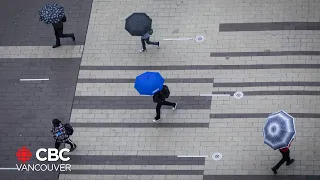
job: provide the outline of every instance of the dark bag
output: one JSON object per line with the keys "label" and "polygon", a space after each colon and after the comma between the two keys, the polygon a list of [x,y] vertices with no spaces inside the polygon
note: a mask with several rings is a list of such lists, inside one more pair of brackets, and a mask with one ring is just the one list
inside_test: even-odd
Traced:
{"label": "dark bag", "polygon": [[165,98],[168,98],[170,96],[170,92],[168,86],[164,85],[163,84],[163,89],[161,90],[164,95]]}
{"label": "dark bag", "polygon": [[66,16],[62,16],[64,17],[60,20],[63,22],[66,22]]}
{"label": "dark bag", "polygon": [[161,95],[159,90],[158,92],[153,95],[153,102],[157,103],[161,102]]}
{"label": "dark bag", "polygon": [[63,125],[65,126],[64,127],[66,131],[67,136],[68,135],[72,135],[74,131],[73,127],[68,123],[67,123]]}

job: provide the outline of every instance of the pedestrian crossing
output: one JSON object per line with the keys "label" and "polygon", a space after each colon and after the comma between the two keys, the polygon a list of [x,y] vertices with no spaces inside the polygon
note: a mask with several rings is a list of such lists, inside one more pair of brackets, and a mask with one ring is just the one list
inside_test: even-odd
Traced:
{"label": "pedestrian crossing", "polygon": [[[72,153],[76,161],[88,155],[87,161],[75,163],[75,171],[70,174],[60,174],[59,179],[166,179],[204,179],[196,173],[208,175],[270,175],[270,167],[279,159],[278,155],[263,144],[263,138],[261,130],[266,119],[250,117],[250,113],[269,113],[284,109],[290,112],[312,114],[317,113],[319,96],[314,94],[300,95],[273,95],[272,92],[287,91],[320,91],[318,85],[299,84],[293,85],[281,84],[274,85],[270,82],[320,82],[319,56],[302,55],[306,51],[319,51],[319,44],[312,39],[318,39],[319,31],[304,31],[218,32],[218,23],[243,21],[248,16],[250,21],[274,21],[283,15],[276,6],[284,7],[282,3],[278,2],[264,4],[279,13],[269,18],[254,11],[261,8],[261,2],[251,3],[253,7],[248,6],[247,2],[232,3],[224,1],[214,3],[215,8],[211,8],[210,3],[204,6],[194,1],[161,1],[144,4],[147,2],[123,3],[123,9],[116,5],[120,2],[110,1],[94,1],[88,32],[88,37],[82,59],[70,122],[75,124],[74,141],[78,142],[78,149]],[[171,92],[169,100],[186,101],[182,103],[178,102],[178,109],[174,111],[163,107],[160,123],[165,125],[160,127],[151,121],[155,115],[155,105],[150,97],[140,97],[134,88],[134,77],[146,71],[158,71],[166,80]],[[190,41],[160,42],[160,49],[149,47],[145,53],[139,53],[140,45],[139,37],[127,37],[121,20],[134,11],[146,12],[153,16],[155,33],[153,39],[176,38],[172,36],[191,37],[204,34],[206,40],[201,43]],[[308,157],[302,155],[307,149],[313,152],[316,143],[317,118],[297,118],[296,130],[300,132],[293,148],[298,164],[293,170],[284,171],[283,174],[289,174],[293,171],[302,174],[315,174],[315,170],[305,171]],[[133,158],[161,156],[176,156],[179,155],[206,155],[204,165],[169,165],[163,166],[151,164],[144,166],[136,166],[138,161],[131,161],[124,165],[114,165],[109,161],[114,156],[123,156],[123,161]],[[200,94],[210,94],[214,92],[234,92],[243,90],[245,97],[239,100],[232,97],[206,97],[202,99]],[[226,83],[230,84],[253,83],[250,87],[227,86],[223,87],[215,86],[215,83]],[[223,158],[219,161],[213,161],[211,155],[216,152],[223,153]],[[246,96],[247,91],[268,91],[270,95],[259,94]],[[243,54],[247,52],[260,52],[246,57],[235,57],[235,54]],[[289,51],[301,51],[300,54],[281,55]],[[227,118],[233,114],[240,114],[238,118]],[[281,52],[276,56],[270,56],[271,52]],[[210,57],[220,53],[224,53],[222,57]],[[195,127],[185,127],[180,124],[189,125],[194,123]],[[246,7],[249,16],[243,12],[242,7]],[[171,163],[170,158],[166,158],[165,163]],[[186,175],[186,170],[196,174]],[[299,5],[286,4],[293,8]],[[195,28],[193,24],[198,24],[200,28]],[[261,53],[269,56],[257,56]],[[120,42],[116,37],[122,37]],[[260,82],[269,84],[259,85]],[[165,11],[174,10],[175,13]],[[206,79],[203,83],[200,79]]]}

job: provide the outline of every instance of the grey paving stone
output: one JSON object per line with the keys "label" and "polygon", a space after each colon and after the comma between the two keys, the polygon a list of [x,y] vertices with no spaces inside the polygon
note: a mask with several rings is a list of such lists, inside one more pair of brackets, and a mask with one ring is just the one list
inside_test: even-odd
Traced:
{"label": "grey paving stone", "polygon": [[55,172],[36,172],[18,171],[9,170],[11,171],[5,171],[1,170],[1,179],[6,180],[34,180],[38,178],[38,179],[45,180],[58,179],[58,174]]}
{"label": "grey paving stone", "polygon": [[[244,96],[250,96],[267,95],[316,95],[314,96],[320,95],[320,91],[304,91],[296,90],[293,90],[289,91],[245,91],[243,92]],[[236,92],[232,91],[213,91],[212,94],[230,94],[232,95]]]}
{"label": "grey paving stone", "polygon": [[290,176],[276,175],[278,176],[268,175],[204,175],[203,178],[203,180],[258,180],[256,179],[263,180],[312,180],[310,179],[315,178],[318,180],[320,179],[320,177],[318,176],[301,176],[303,175]]}
{"label": "grey paving stone", "polygon": [[[266,113],[242,113],[228,114],[224,114],[220,113],[218,114],[210,114],[210,118],[265,118],[270,114]],[[320,118],[320,114],[318,113],[288,113],[294,117],[301,118]]]}
{"label": "grey paving stone", "polygon": [[320,86],[320,82],[285,82],[281,81],[283,82],[249,82],[225,83],[213,83],[213,87],[252,87],[269,86]]}
{"label": "grey paving stone", "polygon": [[[291,68],[300,69],[316,69],[320,68],[320,64],[254,64],[252,65],[187,65],[159,66],[82,66],[81,65],[80,70],[205,70],[218,69],[216,70],[223,69],[293,69]],[[221,53],[217,55],[225,56],[229,56],[229,55]]]}
{"label": "grey paving stone", "polygon": [[209,123],[72,123],[72,126],[75,127],[98,127],[105,128],[103,127],[118,128],[207,128],[209,127]]}
{"label": "grey paving stone", "polygon": [[262,23],[223,23],[219,25],[219,31],[221,32],[240,31],[269,31],[288,30],[320,30],[320,22],[266,22]]}
{"label": "grey paving stone", "polygon": [[107,175],[203,175],[204,170],[74,170],[67,172],[68,171],[60,172],[60,174],[88,174]]}
{"label": "grey paving stone", "polygon": [[274,51],[266,52],[262,51],[260,52],[214,52],[210,53],[210,57],[238,57],[255,56],[278,56],[301,55],[316,56],[320,55],[320,51]]}
{"label": "grey paving stone", "polygon": [[[156,107],[156,104],[153,102],[152,97],[136,96],[75,96],[73,105],[73,109],[152,109]],[[172,96],[166,100],[172,102],[178,102],[178,109],[210,109],[211,105],[211,97],[187,96]],[[161,107],[164,108],[170,108],[172,107],[166,106]]]}
{"label": "grey paving stone", "polygon": [[[0,66],[5,70],[0,72],[0,100],[0,142],[1,146],[0,153],[0,167],[15,167],[15,163],[20,163],[15,156],[16,151],[23,146],[29,148],[34,155],[38,148],[45,148],[54,147],[54,141],[50,133],[51,121],[54,118],[59,118],[65,122],[69,121],[73,97],[75,89],[78,71],[81,59],[0,59]],[[43,180],[44,178],[49,180],[57,179],[58,175],[57,172],[49,173],[40,177],[38,172],[31,173],[12,173],[4,172],[9,179],[31,179],[35,180],[39,179]],[[48,76],[50,81],[36,82],[20,82],[19,78],[43,78]],[[34,157],[28,162],[33,163],[38,163]]]}
{"label": "grey paving stone", "polygon": [[[47,3],[53,2],[49,0],[41,0],[25,1],[13,0],[11,1],[0,1],[0,28],[0,35],[1,39],[0,44],[2,46],[34,46],[51,45],[55,43],[55,38],[52,25],[47,25],[44,23],[39,21],[38,11]],[[67,17],[67,21],[64,26],[64,33],[74,32],[76,37],[76,44],[84,44],[86,34],[91,10],[92,0],[83,1],[79,0],[70,1],[60,0],[55,0],[55,2],[65,7],[65,13]],[[70,39],[65,39],[61,41],[63,45],[66,44],[74,44]]]}
{"label": "grey paving stone", "polygon": [[[168,83],[213,83],[214,79],[212,78],[179,78],[177,79],[165,79],[165,82]],[[80,79],[79,78],[78,83],[134,83],[135,81],[135,79]]]}
{"label": "grey paving stone", "polygon": [[303,91],[293,90],[291,91],[248,91],[244,92],[244,95],[250,96],[259,95],[320,95],[320,91]]}
{"label": "grey paving stone", "polygon": [[97,155],[70,155],[70,161],[67,161],[71,164],[78,165],[84,165],[88,164],[93,165],[204,165],[205,161],[205,158],[201,157],[196,157],[190,158],[186,157],[168,156],[125,156]]}

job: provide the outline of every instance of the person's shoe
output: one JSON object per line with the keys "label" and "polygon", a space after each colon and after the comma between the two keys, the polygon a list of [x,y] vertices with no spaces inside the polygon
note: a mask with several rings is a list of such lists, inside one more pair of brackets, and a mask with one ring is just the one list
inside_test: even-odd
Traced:
{"label": "person's shoe", "polygon": [[141,53],[145,51],[145,49],[141,49],[140,52]]}
{"label": "person's shoe", "polygon": [[270,170],[272,170],[274,174],[277,174],[277,171],[274,167]]}
{"label": "person's shoe", "polygon": [[160,43],[159,41],[157,45],[158,47],[159,49]]}
{"label": "person's shoe", "polygon": [[74,42],[75,40],[75,36],[74,35],[71,37]]}
{"label": "person's shoe", "polygon": [[288,166],[294,162],[296,160],[292,159],[289,161],[290,162],[285,164]]}
{"label": "person's shoe", "polygon": [[62,45],[58,44],[56,44],[52,46],[52,48],[56,48]]}
{"label": "person's shoe", "polygon": [[177,108],[177,103],[175,103],[175,106],[171,109],[174,110]]}
{"label": "person's shoe", "polygon": [[154,118],[153,122],[157,122],[161,119],[160,118],[156,119],[158,118]]}
{"label": "person's shoe", "polygon": [[71,152],[75,150],[77,146],[74,144],[74,147],[70,149],[70,153]]}

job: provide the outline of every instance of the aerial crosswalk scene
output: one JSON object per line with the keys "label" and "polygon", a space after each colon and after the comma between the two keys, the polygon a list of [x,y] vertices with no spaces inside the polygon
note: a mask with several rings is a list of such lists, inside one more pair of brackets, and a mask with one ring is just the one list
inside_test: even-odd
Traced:
{"label": "aerial crosswalk scene", "polygon": [[0,180],[320,180],[320,0],[28,0],[1,0],[0,5]]}

